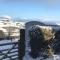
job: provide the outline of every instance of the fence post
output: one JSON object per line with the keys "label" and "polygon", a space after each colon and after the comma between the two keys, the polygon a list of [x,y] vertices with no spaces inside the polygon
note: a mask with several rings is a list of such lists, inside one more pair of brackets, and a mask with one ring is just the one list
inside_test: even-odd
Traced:
{"label": "fence post", "polygon": [[18,52],[19,60],[23,60],[23,58],[25,54],[25,29],[21,29],[20,32],[20,40],[18,42]]}

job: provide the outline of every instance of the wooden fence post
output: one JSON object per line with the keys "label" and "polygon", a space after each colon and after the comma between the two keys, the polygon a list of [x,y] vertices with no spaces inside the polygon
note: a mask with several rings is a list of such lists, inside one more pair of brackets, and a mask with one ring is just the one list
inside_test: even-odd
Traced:
{"label": "wooden fence post", "polygon": [[23,60],[23,58],[25,54],[25,29],[21,29],[20,32],[20,40],[18,42],[18,52],[19,60]]}

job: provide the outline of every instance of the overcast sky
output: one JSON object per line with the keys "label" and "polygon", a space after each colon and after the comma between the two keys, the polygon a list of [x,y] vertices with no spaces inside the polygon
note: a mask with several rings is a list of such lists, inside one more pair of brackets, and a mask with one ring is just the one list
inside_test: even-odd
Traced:
{"label": "overcast sky", "polygon": [[45,21],[51,21],[56,22],[60,22],[60,0],[0,0],[0,16],[7,15],[12,17],[15,18],[15,17],[25,19],[23,18],[28,19],[36,19],[34,18],[39,19]]}

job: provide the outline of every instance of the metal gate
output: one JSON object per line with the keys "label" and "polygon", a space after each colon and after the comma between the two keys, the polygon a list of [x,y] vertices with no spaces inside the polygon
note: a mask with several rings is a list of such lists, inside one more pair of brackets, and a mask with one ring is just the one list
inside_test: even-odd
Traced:
{"label": "metal gate", "polygon": [[13,41],[9,40],[1,40],[0,43],[0,60],[19,60],[18,57],[18,41],[12,40]]}

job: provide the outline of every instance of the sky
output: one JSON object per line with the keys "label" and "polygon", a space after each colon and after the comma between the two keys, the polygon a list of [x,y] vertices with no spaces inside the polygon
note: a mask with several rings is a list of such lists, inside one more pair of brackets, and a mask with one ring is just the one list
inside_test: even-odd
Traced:
{"label": "sky", "polygon": [[36,21],[36,19],[44,21],[49,21],[58,22],[59,24],[60,20],[60,0],[0,0],[0,16],[6,16],[4,15],[8,16],[12,16],[10,17],[15,18],[28,19],[28,20],[31,19],[35,19]]}

